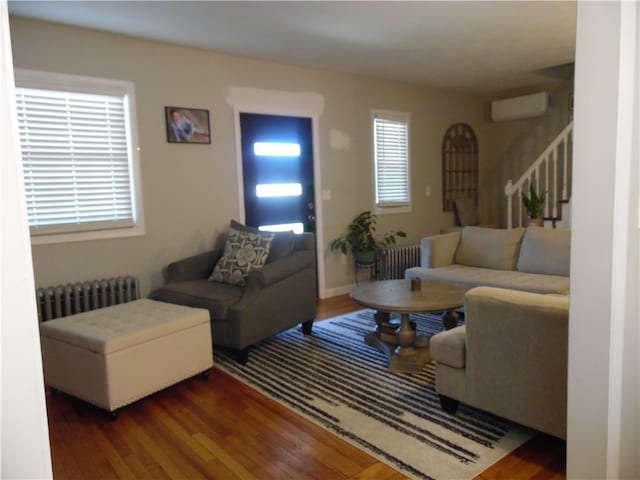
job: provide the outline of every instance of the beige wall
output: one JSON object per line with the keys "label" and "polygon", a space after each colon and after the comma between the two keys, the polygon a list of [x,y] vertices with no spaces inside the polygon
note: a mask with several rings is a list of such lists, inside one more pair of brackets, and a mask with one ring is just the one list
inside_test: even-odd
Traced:
{"label": "beige wall", "polygon": [[[206,51],[12,17],[11,29],[15,67],[135,81],[146,232],[142,237],[33,246],[33,254],[36,285],[47,285],[130,273],[139,277],[145,293],[162,283],[162,269],[168,262],[209,249],[227,226],[229,219],[239,217],[233,109],[225,102],[229,87],[238,86],[294,92],[313,92],[324,97],[324,112],[319,119],[320,178],[323,189],[331,190],[332,200],[323,202],[325,251],[331,239],[339,235],[352,216],[372,205],[372,174],[370,116],[372,107],[411,113],[412,184],[414,208],[411,214],[387,215],[380,217],[380,229],[401,228],[409,233],[408,241],[413,241],[453,223],[452,214],[442,212],[440,153],[442,136],[449,125],[455,122],[467,122],[477,130],[481,147],[486,142],[482,101],[478,98],[405,84],[218,54]],[[208,146],[166,144],[163,108],[166,104],[209,109],[211,114],[212,144]],[[353,266],[341,264],[339,254],[326,254],[326,290],[336,292],[353,282]],[[328,138],[332,129],[349,136],[349,149],[333,149]],[[426,185],[431,186],[431,197],[424,196]]]}

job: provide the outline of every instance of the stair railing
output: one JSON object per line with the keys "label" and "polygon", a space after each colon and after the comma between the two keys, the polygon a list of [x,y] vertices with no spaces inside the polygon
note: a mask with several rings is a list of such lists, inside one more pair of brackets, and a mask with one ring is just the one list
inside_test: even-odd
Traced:
{"label": "stair railing", "polygon": [[[516,196],[517,202],[517,226],[522,226],[525,215],[523,211],[522,192],[528,192],[530,185],[534,183],[538,193],[547,192],[545,201],[544,212],[545,219],[558,219],[558,206],[561,201],[567,201],[569,197],[569,168],[572,150],[571,146],[573,126],[573,122],[570,122],[514,184],[510,178],[505,186],[505,194],[507,198],[507,228],[513,228],[513,197]],[[558,172],[558,162],[561,162],[562,177],[560,178]],[[557,193],[561,182],[561,196]],[[540,189],[541,183],[544,184],[543,190]]]}

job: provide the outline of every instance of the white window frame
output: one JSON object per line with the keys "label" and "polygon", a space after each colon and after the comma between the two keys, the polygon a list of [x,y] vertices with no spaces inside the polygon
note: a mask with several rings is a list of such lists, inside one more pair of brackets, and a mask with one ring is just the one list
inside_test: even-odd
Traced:
{"label": "white window frame", "polygon": [[[410,127],[410,113],[377,109],[373,109],[371,113],[372,150],[373,164],[373,189],[374,196],[373,201],[373,211],[377,214],[407,213],[412,211],[411,178]],[[380,205],[378,202],[378,167],[377,150],[375,128],[375,118],[380,118],[388,120],[402,122],[407,124],[407,143],[406,147],[407,155],[407,188],[408,200],[406,204],[404,203],[396,205]]]}
{"label": "white window frame", "polygon": [[41,234],[31,233],[31,242],[34,245],[126,237],[145,235],[145,231],[142,199],[141,176],[137,127],[136,119],[135,90],[133,82],[117,80],[30,70],[16,68],[15,73],[16,87],[84,93],[123,96],[128,127],[127,136],[127,146],[129,153],[129,162],[131,197],[133,213],[133,226],[129,227],[74,232]]}

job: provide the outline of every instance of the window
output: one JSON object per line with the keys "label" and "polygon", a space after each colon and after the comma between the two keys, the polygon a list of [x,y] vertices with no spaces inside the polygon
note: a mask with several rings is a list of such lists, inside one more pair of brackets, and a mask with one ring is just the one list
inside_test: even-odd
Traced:
{"label": "window", "polygon": [[16,100],[28,218],[33,243],[42,243],[143,234],[136,144],[134,94],[133,83],[22,70],[16,69]]}
{"label": "window", "polygon": [[375,178],[375,203],[376,211],[380,213],[410,211],[409,158],[409,115],[404,113],[377,111],[373,111]]}

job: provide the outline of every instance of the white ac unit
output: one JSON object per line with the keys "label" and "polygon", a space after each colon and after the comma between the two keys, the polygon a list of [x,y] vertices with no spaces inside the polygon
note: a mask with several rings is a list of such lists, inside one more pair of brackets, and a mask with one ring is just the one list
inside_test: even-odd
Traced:
{"label": "white ac unit", "polygon": [[494,101],[491,105],[491,119],[495,122],[528,118],[539,116],[548,113],[550,96],[548,92],[542,92],[538,93],[517,97]]}

